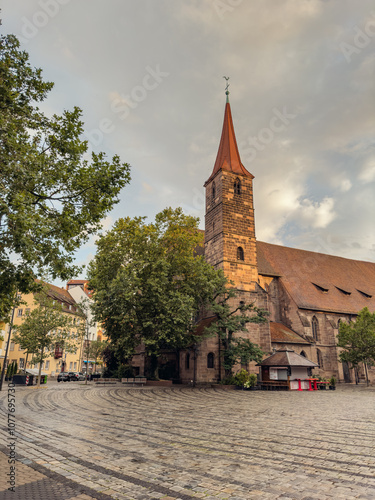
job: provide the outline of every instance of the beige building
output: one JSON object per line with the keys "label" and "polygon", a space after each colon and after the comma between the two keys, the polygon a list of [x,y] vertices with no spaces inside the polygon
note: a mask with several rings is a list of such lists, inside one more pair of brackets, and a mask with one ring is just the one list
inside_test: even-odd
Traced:
{"label": "beige building", "polygon": [[[56,347],[54,354],[44,360],[42,367],[42,372],[50,376],[55,376],[62,371],[81,371],[82,364],[83,339],[77,342],[77,349],[75,354],[67,353]],[[54,285],[48,284],[48,296],[62,305],[64,315],[69,315],[72,319],[72,326],[71,330],[74,335],[78,328],[82,327],[83,319],[78,308],[78,304],[66,289],[58,287]],[[20,346],[13,341],[13,336],[11,336],[7,359],[7,365],[16,360],[19,369],[35,369],[39,366],[31,364],[32,355],[28,355]],[[14,310],[14,317],[13,322],[15,326],[21,324],[27,313],[37,307],[35,303],[33,294],[28,294],[21,297],[23,304]],[[0,364],[3,365],[7,342],[8,338],[9,326],[3,323],[1,326],[1,336],[5,339],[0,342]]]}

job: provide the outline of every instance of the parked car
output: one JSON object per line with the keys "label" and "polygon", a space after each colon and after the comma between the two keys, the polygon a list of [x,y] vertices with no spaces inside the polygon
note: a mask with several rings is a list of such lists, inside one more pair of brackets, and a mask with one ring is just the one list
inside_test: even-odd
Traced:
{"label": "parked car", "polygon": [[59,382],[64,381],[62,382],[70,381],[70,379],[69,372],[62,372],[58,374],[57,378],[57,382]]}
{"label": "parked car", "polygon": [[85,380],[85,375],[81,372],[75,372],[75,374],[76,380],[80,381]]}
{"label": "parked car", "polygon": [[72,381],[77,381],[78,379],[77,373],[75,372],[68,372],[68,374],[71,382]]}

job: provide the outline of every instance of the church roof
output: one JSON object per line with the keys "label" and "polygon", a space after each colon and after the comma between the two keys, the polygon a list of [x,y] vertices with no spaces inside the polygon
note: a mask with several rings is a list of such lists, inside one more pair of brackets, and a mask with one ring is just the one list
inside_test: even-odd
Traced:
{"label": "church roof", "polygon": [[213,179],[220,170],[225,170],[235,174],[247,176],[253,178],[254,176],[246,170],[241,161],[235,135],[231,112],[231,108],[229,102],[227,101],[225,109],[223,128],[217,156],[213,170],[211,175],[205,184],[205,186]]}
{"label": "church roof", "polygon": [[303,339],[300,335],[295,332],[281,323],[271,321],[270,326],[271,342],[280,343],[305,344],[311,344],[307,340]]}
{"label": "church roof", "polygon": [[282,349],[277,351],[269,357],[263,360],[258,366],[281,366],[310,367],[310,368],[319,366],[315,363],[310,361],[306,358],[296,353],[292,350],[286,349]]}
{"label": "church roof", "polygon": [[366,306],[372,311],[375,311],[375,263],[355,260],[303,250],[290,248],[257,241],[258,272],[265,275],[279,277],[286,290],[299,308],[305,309],[352,314],[356,314]]}

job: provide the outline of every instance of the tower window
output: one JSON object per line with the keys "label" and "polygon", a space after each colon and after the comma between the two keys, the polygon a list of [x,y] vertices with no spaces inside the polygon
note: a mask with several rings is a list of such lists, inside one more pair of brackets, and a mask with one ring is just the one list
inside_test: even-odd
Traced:
{"label": "tower window", "polygon": [[208,352],[207,359],[207,368],[214,368],[214,353],[210,352],[209,354]]}
{"label": "tower window", "polygon": [[215,199],[216,195],[216,189],[215,182],[213,182],[212,185],[212,196],[213,200]]}
{"label": "tower window", "polygon": [[315,341],[319,340],[318,339],[319,333],[319,326],[317,318],[314,316],[312,319],[312,335]]}
{"label": "tower window", "polygon": [[242,247],[238,247],[237,250],[237,260],[239,260],[244,261],[244,251]]}
{"label": "tower window", "polygon": [[239,179],[237,178],[234,183],[234,194],[241,195],[241,183]]}

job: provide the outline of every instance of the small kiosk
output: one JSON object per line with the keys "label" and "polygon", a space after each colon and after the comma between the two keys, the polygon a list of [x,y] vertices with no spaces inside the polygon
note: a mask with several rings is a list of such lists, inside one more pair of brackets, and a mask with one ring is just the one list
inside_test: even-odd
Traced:
{"label": "small kiosk", "polygon": [[317,364],[300,355],[289,349],[280,349],[264,360],[258,366],[262,367],[260,375],[261,380],[260,384],[262,389],[269,390],[314,390],[312,383],[312,369],[319,366]]}

